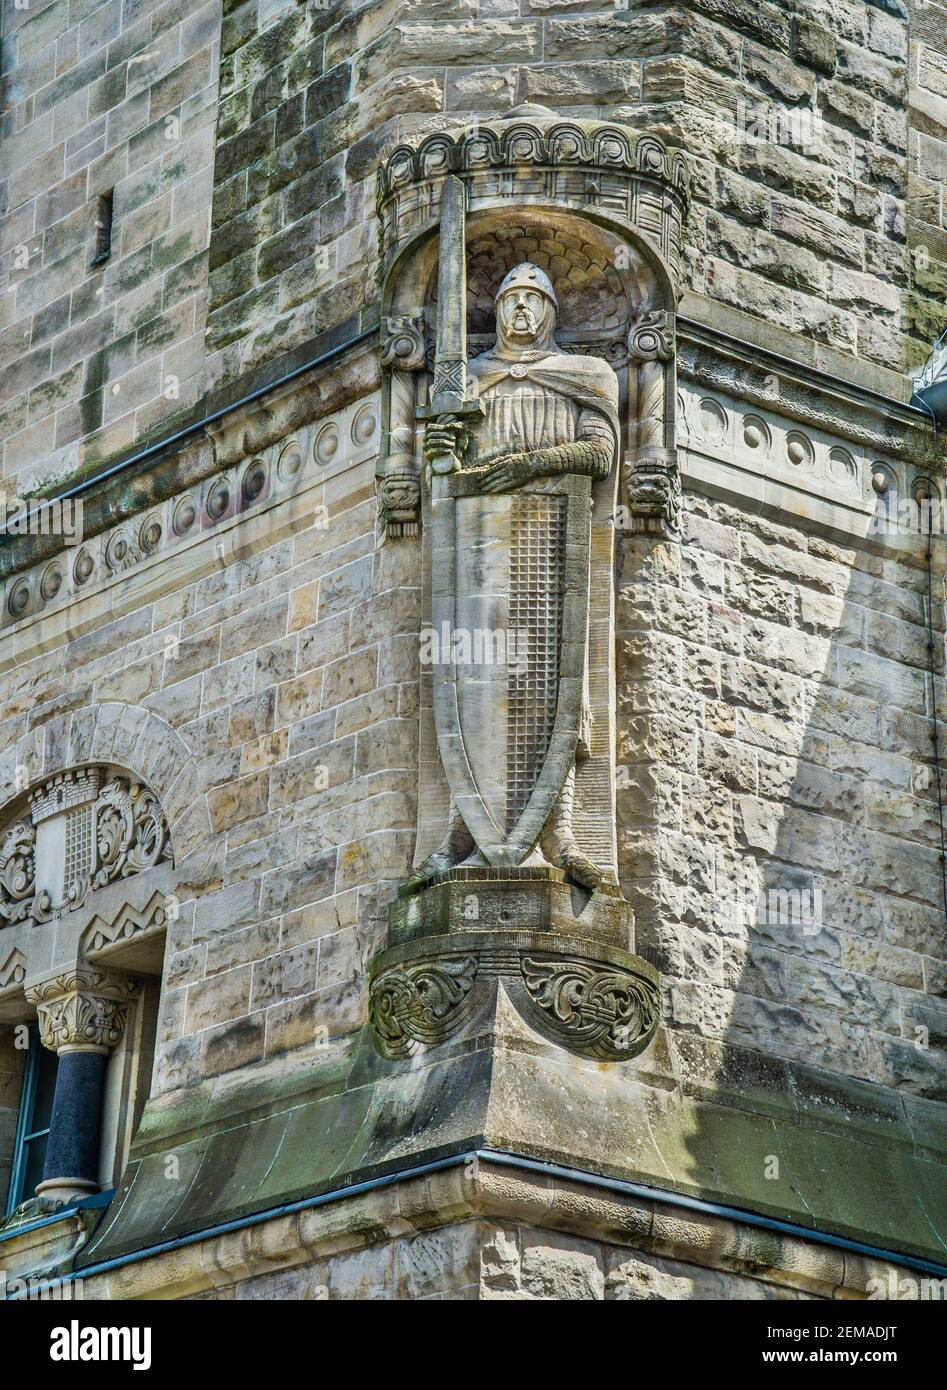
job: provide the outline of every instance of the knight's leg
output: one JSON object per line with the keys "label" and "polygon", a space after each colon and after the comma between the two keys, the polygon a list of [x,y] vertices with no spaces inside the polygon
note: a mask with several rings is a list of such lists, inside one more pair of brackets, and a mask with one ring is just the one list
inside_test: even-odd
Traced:
{"label": "knight's leg", "polygon": [[602,880],[602,872],[580,849],[575,841],[573,829],[573,812],[575,792],[575,763],[573,762],[565,781],[561,795],[544,837],[544,851],[553,864],[565,870],[576,882],[590,890],[597,888]]}
{"label": "knight's leg", "polygon": [[419,885],[434,875],[456,866],[468,857],[475,848],[475,842],[457,808],[452,796],[449,807],[447,830],[441,844],[413,869],[406,882],[407,886]]}

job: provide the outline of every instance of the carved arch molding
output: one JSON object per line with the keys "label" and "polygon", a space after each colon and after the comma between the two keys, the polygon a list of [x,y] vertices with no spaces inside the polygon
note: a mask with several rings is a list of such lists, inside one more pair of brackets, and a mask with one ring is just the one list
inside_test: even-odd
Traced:
{"label": "carved arch molding", "polygon": [[437,306],[436,259],[442,190],[451,174],[464,181],[467,207],[468,343],[471,357],[492,342],[492,297],[507,270],[527,259],[550,277],[561,306],[558,342],[564,352],[601,356],[617,371],[621,385],[622,459],[617,500],[626,510],[631,531],[673,532],[678,522],[680,486],[674,439],[675,366],[674,331],[689,183],[685,157],[654,135],[607,122],[563,120],[546,108],[531,106],[453,134],[438,133],[394,151],[379,171],[378,198],[382,259],[381,358],[385,370],[383,439],[378,469],[380,517],[389,538],[415,535],[421,525],[423,480],[418,460],[417,407],[429,393]]}

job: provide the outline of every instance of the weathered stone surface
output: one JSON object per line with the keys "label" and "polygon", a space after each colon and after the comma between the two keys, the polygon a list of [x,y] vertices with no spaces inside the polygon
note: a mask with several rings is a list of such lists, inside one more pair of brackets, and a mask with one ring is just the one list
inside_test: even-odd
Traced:
{"label": "weathered stone surface", "polygon": [[[0,436],[5,492],[86,479],[98,466],[266,386],[257,402],[84,492],[84,544],[97,567],[86,587],[69,588],[84,563],[58,536],[4,546],[0,784],[10,816],[25,787],[85,760],[110,760],[160,793],[174,842],[174,891],[146,954],[133,955],[155,992],[154,1087],[125,1186],[88,1261],[338,1184],[491,1141],[942,1260],[946,997],[938,794],[930,714],[943,706],[943,544],[935,534],[929,652],[928,577],[922,535],[868,532],[873,471],[898,467],[906,496],[930,445],[899,403],[944,325],[947,111],[943,9],[812,0],[805,7],[725,0],[618,12],[592,0],[5,7]],[[689,156],[694,190],[680,258],[688,329],[718,340],[702,364],[678,335],[682,393],[735,395],[768,420],[868,453],[863,491],[816,491],[773,453],[744,467],[739,489],[722,480],[740,438],[707,450],[717,471],[691,475],[679,540],[616,534],[618,878],[636,913],[637,949],[661,967],[663,1023],[646,1054],[599,1069],[528,1027],[502,997],[482,1036],[403,1065],[373,1057],[362,1030],[391,893],[410,871],[419,789],[419,711],[426,698],[418,641],[423,585],[417,542],[381,544],[373,501],[380,378],[374,339],[274,388],[275,378],[377,326],[378,165],[402,142],[480,124],[524,101],[655,130]],[[238,1298],[789,1298],[863,1296],[872,1265],[796,1240],[541,1178],[458,1169],[181,1247],[90,1281],[110,1297],[164,1295]],[[72,928],[4,925],[0,931],[0,1200],[8,1175],[23,1063],[8,1040],[27,1012],[19,971]],[[590,260],[579,324],[599,329],[612,310],[613,264]],[[98,197],[114,188],[112,256],[89,267]],[[17,579],[61,596],[19,613]],[[794,1182],[772,1182],[762,1161],[775,1149]],[[27,1236],[5,1239],[19,1260],[39,1258]],[[181,1154],[181,1183],[168,1183],[167,1153]],[[143,932],[104,949],[145,951]]]}

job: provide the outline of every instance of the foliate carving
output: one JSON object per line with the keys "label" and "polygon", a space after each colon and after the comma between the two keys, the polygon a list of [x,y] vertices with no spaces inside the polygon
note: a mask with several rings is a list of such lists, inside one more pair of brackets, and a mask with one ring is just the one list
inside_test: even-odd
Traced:
{"label": "foliate carving", "polygon": [[457,959],[444,958],[389,969],[372,982],[369,1005],[369,1018],[380,1051],[389,1058],[407,1057],[417,1050],[419,1044],[435,1045],[446,1041],[461,1025],[469,1013],[473,1000],[471,993],[477,974],[477,962],[472,956]]}
{"label": "foliate carving", "polygon": [[96,802],[97,867],[91,878],[92,887],[100,887],[118,877],[126,877],[151,867],[164,856],[168,847],[168,828],[158,801],[148,787],[117,777],[106,784]]}
{"label": "foliate carving", "polygon": [[673,356],[673,323],[670,315],[664,311],[648,311],[630,329],[628,337],[628,348],[631,358],[644,362],[657,361],[666,362]]}
{"label": "foliate carving", "polygon": [[35,830],[28,821],[20,821],[6,831],[0,851],[0,917],[11,923],[21,921],[31,914],[33,898],[35,893]]}
{"label": "foliate carving", "polygon": [[132,981],[108,971],[79,966],[27,987],[25,992],[28,1000],[36,1006],[42,1043],[51,1050],[58,1052],[65,1047],[96,1048],[110,1050],[121,1042],[126,1024],[129,1004],[137,992],[137,985]]}
{"label": "foliate carving", "polygon": [[[103,771],[93,768],[62,774],[50,780],[30,794],[30,816],[7,829],[0,851],[0,917],[11,923],[31,917],[39,923],[61,915],[81,905],[92,890],[147,869],[171,856],[168,825],[155,795],[145,786],[118,775],[101,784]],[[63,865],[59,883],[51,884],[36,861],[44,842],[37,835],[46,836],[51,859]]]}
{"label": "foliate carving", "polygon": [[544,1025],[569,1049],[607,1061],[633,1057],[647,1046],[657,1026],[660,1006],[658,991],[650,981],[632,972],[581,960],[556,958],[544,960],[522,957],[523,980],[530,999],[542,1011]]}
{"label": "foliate carving", "polygon": [[[515,876],[493,880],[462,877],[476,870],[449,871],[416,898],[403,890],[389,914],[390,946],[371,966],[369,1017],[377,1050],[388,1058],[407,1058],[421,1047],[442,1045],[466,1024],[478,1035],[485,1026],[483,1014],[497,1002],[499,986],[524,1023],[534,1032],[570,1052],[598,1061],[617,1062],[633,1059],[651,1043],[660,1019],[660,977],[652,965],[624,948],[630,911],[620,896],[595,895],[582,913],[598,936],[577,935],[566,922],[573,910],[571,893],[534,870],[504,871]],[[472,899],[482,913],[476,930],[469,930],[465,915]],[[550,912],[556,928],[538,931],[533,924]]]}
{"label": "foliate carving", "polygon": [[425,366],[425,338],[423,313],[412,314],[385,318],[381,333],[381,364],[386,367],[408,372],[422,371]]}

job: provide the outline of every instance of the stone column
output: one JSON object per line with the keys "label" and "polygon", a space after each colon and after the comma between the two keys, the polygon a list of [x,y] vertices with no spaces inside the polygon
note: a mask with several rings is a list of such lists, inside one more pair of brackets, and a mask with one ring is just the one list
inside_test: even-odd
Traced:
{"label": "stone column", "polygon": [[637,438],[635,451],[625,462],[625,479],[633,532],[667,535],[675,533],[679,524],[681,484],[673,438],[675,399],[673,364],[674,348],[672,315],[664,311],[647,311],[630,329],[628,341],[629,357],[632,364],[638,363]]}
{"label": "stone column", "polygon": [[135,983],[116,973],[90,966],[74,966],[27,986],[26,997],[36,1005],[43,1045],[58,1053],[59,1063],[43,1179],[36,1189],[36,1195],[57,1201],[72,1201],[99,1191],[98,1174],[105,1077],[109,1054],[122,1040],[130,1002],[137,991]]}
{"label": "stone column", "polygon": [[411,313],[385,318],[381,331],[381,364],[386,372],[384,403],[383,448],[378,467],[378,491],[381,521],[387,538],[415,537],[420,525],[420,476],[415,456],[415,422],[417,399],[417,374],[425,368],[424,316],[422,311],[416,310]]}

